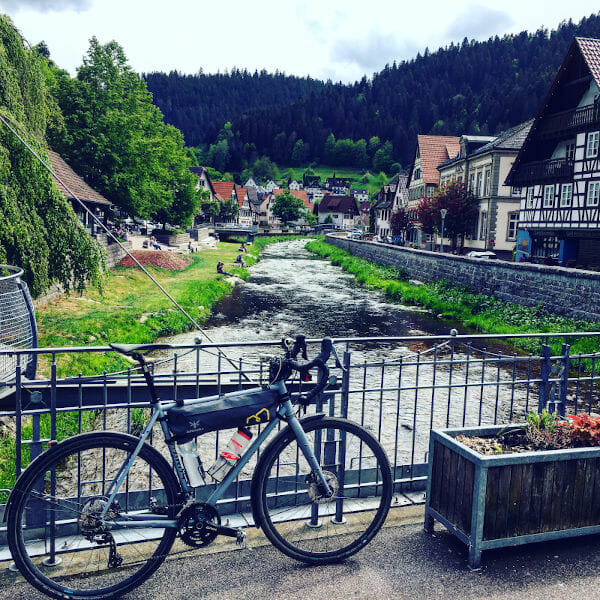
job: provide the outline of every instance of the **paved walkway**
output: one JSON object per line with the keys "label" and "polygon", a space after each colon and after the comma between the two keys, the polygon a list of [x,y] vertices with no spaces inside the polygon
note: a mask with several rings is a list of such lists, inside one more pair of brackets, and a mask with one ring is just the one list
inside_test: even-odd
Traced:
{"label": "paved walkway", "polygon": [[[437,525],[433,536],[424,533],[417,514],[409,525],[385,527],[372,542],[356,556],[340,564],[321,567],[307,567],[288,558],[270,546],[170,560],[163,564],[155,575],[138,589],[123,598],[127,600],[230,600],[318,599],[323,600],[370,599],[419,600],[441,599],[532,600],[600,600],[600,536],[552,542],[484,552],[483,568],[472,573],[466,566],[466,547]],[[41,600],[45,598],[24,583],[14,583],[0,588],[0,600]]]}

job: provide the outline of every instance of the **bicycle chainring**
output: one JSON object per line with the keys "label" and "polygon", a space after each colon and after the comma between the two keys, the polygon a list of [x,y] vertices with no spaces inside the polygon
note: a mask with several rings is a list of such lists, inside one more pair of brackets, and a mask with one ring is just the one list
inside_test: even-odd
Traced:
{"label": "bicycle chainring", "polygon": [[203,547],[209,545],[218,535],[216,527],[221,524],[220,515],[214,506],[203,503],[195,503],[185,509],[178,518],[178,527],[179,535],[185,544],[193,548]]}

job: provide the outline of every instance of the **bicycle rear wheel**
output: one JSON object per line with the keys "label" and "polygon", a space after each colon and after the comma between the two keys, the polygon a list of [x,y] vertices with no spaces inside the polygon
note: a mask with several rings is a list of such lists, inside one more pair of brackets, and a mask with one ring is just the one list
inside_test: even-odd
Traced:
{"label": "bicycle rear wheel", "polygon": [[[131,455],[139,440],[129,435],[105,432],[81,435],[64,442],[46,452],[30,465],[16,483],[9,501],[7,525],[8,542],[16,565],[30,583],[50,597],[62,599],[101,599],[114,598],[138,586],[154,572],[166,557],[176,537],[177,528],[103,528],[97,517],[106,505],[106,491],[122,465]],[[117,503],[109,508],[106,520],[132,521],[132,515],[146,515],[150,518],[161,512],[174,519],[179,492],[179,485],[168,462],[153,448],[145,444],[136,458],[117,495]]]}
{"label": "bicycle rear wheel", "polygon": [[326,563],[344,559],[357,552],[372,540],[383,524],[389,509],[392,493],[392,480],[390,468],[385,452],[375,437],[359,425],[344,419],[324,418],[308,419],[301,423],[333,493],[331,497],[324,497],[291,429],[286,429],[267,449],[258,469],[256,482],[253,486],[253,497],[264,533],[275,546],[290,557],[309,563]]}

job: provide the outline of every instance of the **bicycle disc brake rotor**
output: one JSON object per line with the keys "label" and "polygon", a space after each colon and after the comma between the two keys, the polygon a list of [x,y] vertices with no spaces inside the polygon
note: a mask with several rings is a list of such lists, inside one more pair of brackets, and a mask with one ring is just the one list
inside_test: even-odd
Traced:
{"label": "bicycle disc brake rotor", "polygon": [[211,505],[203,503],[195,503],[184,510],[179,519],[178,529],[181,539],[189,546],[195,548],[206,546],[212,542],[218,536],[216,526],[220,525],[221,521],[220,516],[216,508]]}
{"label": "bicycle disc brake rotor", "polygon": [[312,501],[318,504],[326,503],[331,501],[336,497],[339,490],[339,483],[335,474],[329,471],[323,470],[322,472],[325,480],[327,483],[331,491],[331,495],[325,495],[319,487],[319,484],[314,473],[307,477],[308,488],[307,491],[308,495]]}

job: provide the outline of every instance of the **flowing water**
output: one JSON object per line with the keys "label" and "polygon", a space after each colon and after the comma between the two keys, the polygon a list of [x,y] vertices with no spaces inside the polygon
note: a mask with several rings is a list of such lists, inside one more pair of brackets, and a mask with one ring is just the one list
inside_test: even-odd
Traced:
{"label": "flowing water", "polygon": [[[308,338],[431,335],[448,334],[452,326],[426,310],[388,303],[382,294],[356,285],[354,277],[307,251],[303,239],[270,245],[264,248],[260,262],[250,268],[251,280],[238,286],[216,306],[204,329],[215,342],[245,342],[255,340],[275,340],[302,333]],[[421,462],[426,452],[430,428],[451,425],[488,423],[512,416],[512,408],[522,414],[527,392],[526,385],[494,385],[505,370],[480,362],[481,355],[471,350],[468,365],[464,348],[454,348],[451,366],[449,346],[427,353],[429,346],[417,341],[410,343],[382,344],[372,343],[352,346],[349,410],[349,416],[367,424],[379,436],[392,458],[401,463]],[[278,349],[228,348],[225,353],[236,363],[242,358],[244,365],[258,367],[260,355],[281,353]],[[216,370],[216,356],[201,352],[200,371]],[[196,370],[196,354],[179,359],[178,368],[185,371]],[[168,338],[171,343],[190,343],[197,334],[192,332]],[[309,359],[316,351],[316,345],[309,348]],[[233,371],[224,361],[221,369]],[[418,357],[418,351],[427,351]]]}

